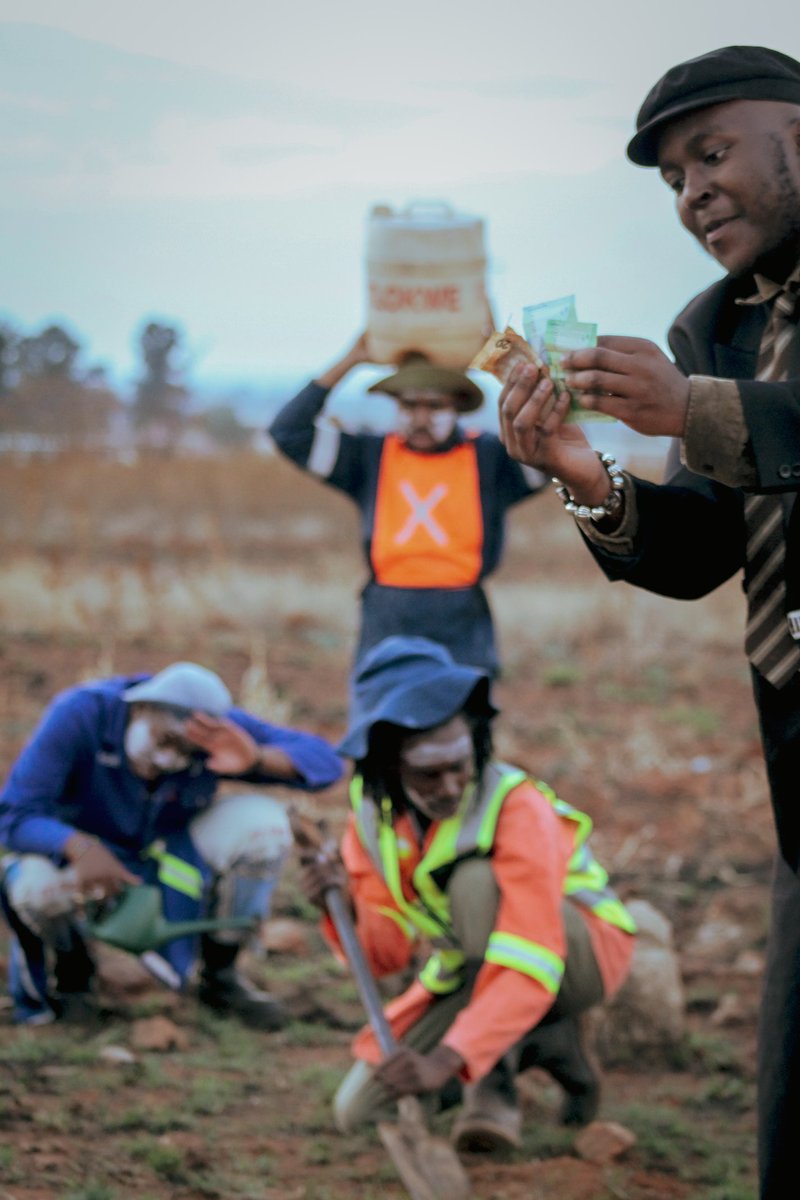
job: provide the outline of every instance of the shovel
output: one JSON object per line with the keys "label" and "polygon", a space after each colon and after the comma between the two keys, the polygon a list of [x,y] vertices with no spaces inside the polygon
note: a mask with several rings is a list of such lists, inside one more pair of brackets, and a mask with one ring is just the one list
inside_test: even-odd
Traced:
{"label": "shovel", "polygon": [[[383,1121],[378,1123],[379,1134],[412,1200],[465,1200],[470,1194],[469,1181],[465,1170],[454,1150],[445,1140],[431,1135],[427,1129],[424,1110],[416,1096],[406,1095],[398,1099],[399,1118],[396,1122]],[[384,1058],[390,1056],[398,1047],[384,1013],[380,996],[355,930],[347,901],[338,888],[328,888],[325,893],[326,907],[338,933],[342,947],[351,969],[364,1007]]]}

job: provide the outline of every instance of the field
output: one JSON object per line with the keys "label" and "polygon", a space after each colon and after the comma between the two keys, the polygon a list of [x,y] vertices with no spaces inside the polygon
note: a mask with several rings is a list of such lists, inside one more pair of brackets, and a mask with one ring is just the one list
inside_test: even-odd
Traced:
{"label": "field", "polygon": [[[510,523],[506,561],[490,587],[506,669],[498,688],[498,753],[544,779],[596,821],[594,847],[623,897],[647,899],[672,921],[689,1012],[686,1038],[671,1053],[645,1060],[619,1052],[605,1060],[602,1118],[624,1124],[638,1139],[626,1156],[605,1167],[582,1162],[555,1117],[558,1098],[544,1076],[524,1079],[525,1132],[523,1150],[500,1161],[467,1162],[476,1200],[743,1200],[754,1195],[754,1025],[765,938],[773,837],[752,701],[741,648],[742,598],[735,580],[704,601],[681,605],[604,581],[554,495],[547,494],[517,508]],[[335,739],[343,732],[357,593],[363,576],[355,515],[348,503],[272,457],[118,463],[79,459],[4,464],[0,484],[0,770],[5,773],[50,695],[80,678],[159,667],[178,659],[198,660],[222,674],[239,703],[277,722],[297,723]],[[253,948],[247,964],[253,977],[285,999],[295,1019],[284,1032],[262,1036],[209,1016],[112,960],[104,977],[107,1021],[87,1035],[56,1026],[20,1032],[0,1008],[0,1200],[334,1200],[398,1198],[405,1194],[377,1137],[369,1133],[343,1140],[330,1123],[330,1098],[349,1061],[348,1040],[362,1018],[353,986],[325,949],[289,867],[264,936],[273,949]],[[160,1052],[135,1046],[137,1019],[166,1015],[178,1027],[177,1044]],[[346,807],[341,785],[306,803],[338,829]],[[119,1062],[113,1047],[129,1049],[131,1061]],[[277,944],[288,921],[292,943]]]}

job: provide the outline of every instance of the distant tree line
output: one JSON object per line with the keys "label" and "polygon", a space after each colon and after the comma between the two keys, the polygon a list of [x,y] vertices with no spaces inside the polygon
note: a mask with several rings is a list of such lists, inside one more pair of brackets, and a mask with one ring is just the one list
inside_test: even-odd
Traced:
{"label": "distant tree line", "polygon": [[172,450],[198,443],[198,439],[228,448],[248,442],[251,432],[240,423],[232,406],[225,404],[199,410],[193,407],[193,394],[186,379],[181,332],[177,326],[156,321],[144,322],[136,337],[138,365],[131,395],[123,399],[111,385],[102,365],[83,366],[81,344],[59,324],[52,324],[33,334],[22,334],[7,323],[0,322],[0,448],[121,450],[126,448]]}

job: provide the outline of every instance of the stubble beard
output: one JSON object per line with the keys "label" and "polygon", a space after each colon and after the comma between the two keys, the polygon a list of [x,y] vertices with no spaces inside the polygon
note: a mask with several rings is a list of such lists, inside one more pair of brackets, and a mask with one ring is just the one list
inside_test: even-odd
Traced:
{"label": "stubble beard", "polygon": [[732,273],[737,277],[754,272],[759,272],[775,282],[783,282],[798,264],[800,257],[800,187],[791,169],[784,142],[777,134],[772,134],[773,153],[774,187],[767,206],[755,212],[754,216],[761,219],[763,228],[775,231],[752,263]]}

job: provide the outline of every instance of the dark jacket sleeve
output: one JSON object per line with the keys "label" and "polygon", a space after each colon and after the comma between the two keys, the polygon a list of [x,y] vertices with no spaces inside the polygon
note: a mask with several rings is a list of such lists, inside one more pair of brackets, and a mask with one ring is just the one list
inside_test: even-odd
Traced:
{"label": "dark jacket sleeve", "polygon": [[313,380],[287,403],[274,419],[268,431],[278,449],[301,468],[313,474],[323,482],[343,492],[358,502],[362,500],[367,473],[364,462],[369,453],[365,448],[370,442],[379,448],[381,439],[373,435],[349,432],[333,421],[317,425],[329,392]]}
{"label": "dark jacket sleeve", "polygon": [[285,455],[304,469],[307,465],[314,439],[315,421],[322,411],[329,391],[312,380],[278,412],[268,431],[277,448]]}
{"label": "dark jacket sleeve", "polygon": [[311,791],[321,789],[338,781],[344,770],[344,763],[325,739],[312,733],[270,724],[240,709],[233,709],[227,715],[249,733],[259,745],[272,746],[283,751],[291,760],[300,778],[289,781],[277,778],[272,781],[262,773],[252,779],[260,783],[271,782]]}
{"label": "dark jacket sleeve", "polygon": [[[622,579],[658,594],[681,599],[695,599],[714,590],[744,565],[743,493],[696,474],[677,464],[677,455],[669,457],[675,468],[662,486],[635,478],[638,525],[631,555],[615,555],[589,541],[588,546],[609,579]],[[731,285],[723,280],[700,295],[679,315],[670,332],[670,344],[677,364],[684,373],[745,380],[753,375],[763,315],[732,304]],[[740,388],[777,386],[742,384]]]}
{"label": "dark jacket sleeve", "polygon": [[710,483],[683,469],[670,484],[660,485],[634,477],[639,520],[632,553],[628,555],[614,554],[587,540],[587,545],[609,579],[626,581],[653,592],[677,599],[696,599],[709,593],[733,575],[743,564],[742,495],[737,490]]}

